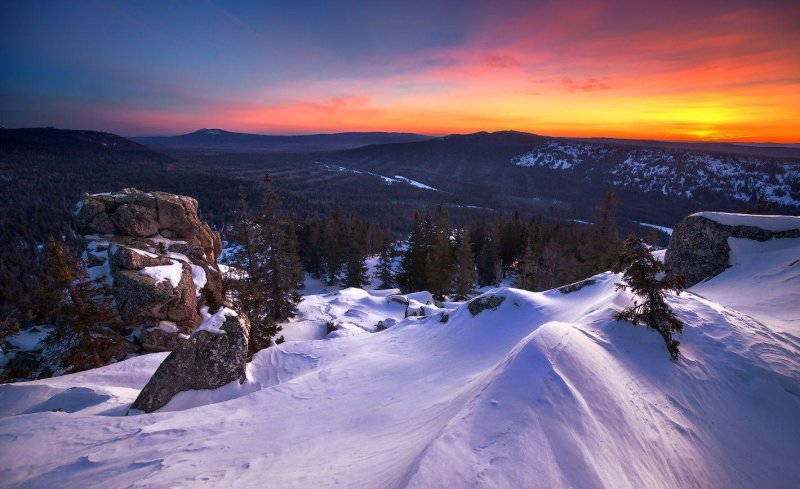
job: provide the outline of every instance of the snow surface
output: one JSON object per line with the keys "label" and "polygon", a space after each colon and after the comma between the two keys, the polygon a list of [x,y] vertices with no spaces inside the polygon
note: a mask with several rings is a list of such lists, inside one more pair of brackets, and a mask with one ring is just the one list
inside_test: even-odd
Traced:
{"label": "snow surface", "polygon": [[[790,334],[800,340],[800,249],[797,244],[798,239],[774,239],[764,242],[729,237],[728,242],[731,249],[731,262],[733,266],[724,273],[691,287],[691,291],[706,298],[752,317],[776,331]],[[768,286],[768,290],[759,290]]]}
{"label": "snow surface", "polygon": [[[463,304],[427,305],[429,293],[396,296],[393,291],[368,292],[351,289],[306,298],[301,306],[306,318],[283,325],[287,336],[307,327],[313,316],[352,323],[351,334],[318,340],[291,341],[259,352],[248,366],[246,383],[180,394],[157,413],[121,417],[166,354],[146,355],[87,372],[0,387],[0,478],[4,487],[264,487],[431,488],[459,487],[646,488],[794,488],[800,476],[796,458],[800,445],[800,338],[794,331],[798,311],[797,262],[787,261],[800,253],[800,240],[775,240],[765,243],[733,242],[733,266],[717,277],[667,300],[685,325],[679,363],[670,362],[661,337],[652,330],[613,320],[612,314],[631,303],[631,295],[614,287],[620,276],[608,273],[595,276],[596,284],[566,295],[554,290],[539,294],[501,287],[488,292],[506,298],[498,308],[473,316]],[[406,307],[392,298],[430,308],[430,316],[402,318]],[[398,322],[384,331],[369,334],[373,321],[390,316]]]}
{"label": "snow surface", "polygon": [[162,320],[158,322],[157,328],[165,332],[170,333],[177,333],[178,331],[177,323],[174,322],[174,321]]}
{"label": "snow surface", "polygon": [[190,264],[192,275],[193,282],[195,286],[197,296],[200,297],[200,290],[206,285],[207,281],[206,273],[204,268],[198,265]]}
{"label": "snow surface", "polygon": [[324,169],[328,171],[336,171],[346,173],[369,175],[380,178],[385,185],[391,185],[395,183],[404,183],[419,188],[439,192],[440,190],[411,179],[398,175],[390,177],[371,172],[352,169],[341,166],[318,162],[315,162],[318,164]]}
{"label": "snow surface", "polygon": [[698,216],[707,218],[720,224],[731,226],[751,226],[774,232],[787,231],[787,230],[800,229],[800,217],[796,216],[770,215],[755,215],[704,211],[693,214],[692,216]]}
{"label": "snow surface", "polygon": [[439,190],[430,186],[424,184],[419,182],[399,175],[394,175],[394,179],[407,183],[412,186],[428,190],[436,191],[438,192]]}
{"label": "snow surface", "polygon": [[177,260],[171,260],[171,265],[166,265],[146,267],[140,270],[139,273],[151,277],[156,280],[156,283],[169,280],[173,287],[177,288],[180,283],[183,271],[183,267],[181,262]]}
{"label": "snow surface", "polygon": [[226,332],[220,329],[223,325],[227,317],[234,317],[238,315],[234,310],[224,307],[203,321],[192,333],[192,336],[200,331],[207,331],[214,334],[226,334]]}

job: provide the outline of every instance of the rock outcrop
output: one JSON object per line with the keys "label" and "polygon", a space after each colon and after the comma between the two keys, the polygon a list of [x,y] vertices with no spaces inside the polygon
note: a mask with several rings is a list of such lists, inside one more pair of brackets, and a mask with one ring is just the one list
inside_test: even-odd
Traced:
{"label": "rock outcrop", "polygon": [[495,309],[501,305],[506,299],[504,296],[494,295],[482,295],[475,298],[468,302],[467,306],[469,311],[473,316],[477,315],[486,310]]}
{"label": "rock outcrop", "polygon": [[[117,304],[125,315],[140,325],[139,344],[144,352],[170,350],[185,341],[189,334],[201,323],[205,306],[214,310],[222,304],[222,277],[216,261],[221,251],[221,237],[199,218],[197,201],[193,198],[160,192],[144,192],[133,188],[114,193],[85,194],[77,204],[75,218],[78,230],[89,240],[86,256],[90,274],[106,278],[113,288]],[[175,328],[158,327],[166,323]]]}
{"label": "rock outcrop", "polygon": [[216,389],[234,381],[244,382],[246,375],[246,367],[250,327],[247,317],[224,308],[207,319],[192,335],[188,341],[175,348],[160,365],[150,380],[130,408],[148,412],[152,412],[164,406],[178,393],[191,390]]}
{"label": "rock outcrop", "polygon": [[689,287],[707,278],[715,276],[730,266],[730,253],[729,238],[736,238],[765,241],[775,238],[800,238],[800,217],[784,216],[754,216],[707,212],[703,212],[686,217],[675,226],[665,256],[665,266],[686,276]]}
{"label": "rock outcrop", "polygon": [[221,252],[221,240],[219,234],[212,231],[209,226],[199,219],[197,202],[194,198],[161,192],[146,192],[129,188],[115,193],[85,194],[77,205],[75,219],[79,232],[83,234],[108,234],[144,238],[148,238],[158,234],[164,238],[181,240],[201,247],[209,260],[215,260]]}

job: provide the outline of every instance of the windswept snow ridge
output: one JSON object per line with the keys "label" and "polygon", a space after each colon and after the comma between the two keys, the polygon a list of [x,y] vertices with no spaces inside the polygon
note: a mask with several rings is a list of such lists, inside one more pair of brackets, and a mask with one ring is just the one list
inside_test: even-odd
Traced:
{"label": "windswept snow ridge", "polygon": [[[628,488],[793,487],[800,478],[800,466],[794,461],[800,447],[800,286],[800,239],[732,243],[732,268],[668,301],[686,327],[680,338],[683,358],[672,363],[657,332],[611,319],[614,312],[631,304],[631,295],[614,287],[621,277],[610,273],[594,276],[596,283],[565,295],[555,290],[537,294],[503,287],[486,293],[505,298],[498,307],[474,314],[462,303],[433,304],[430,295],[351,289],[305,298],[299,318],[283,325],[286,336],[295,340],[259,352],[249,365],[245,384],[233,383],[213,391],[184,392],[157,413],[120,417],[166,354],[147,355],[83,373],[0,387],[0,479],[5,487],[263,487],[264,481],[275,487],[414,488],[468,487]],[[327,320],[340,320],[344,334],[324,336]],[[374,332],[376,322],[394,319],[385,331]],[[426,316],[403,316],[420,307]]]}

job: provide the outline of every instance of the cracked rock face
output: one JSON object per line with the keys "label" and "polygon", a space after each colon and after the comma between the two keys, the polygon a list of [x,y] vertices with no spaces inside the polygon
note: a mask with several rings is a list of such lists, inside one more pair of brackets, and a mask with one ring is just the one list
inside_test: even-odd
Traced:
{"label": "cracked rock face", "polygon": [[198,202],[194,198],[161,192],[145,192],[135,189],[125,189],[119,192],[98,194],[84,194],[77,207],[75,218],[79,232],[83,234],[108,234],[146,238],[158,234],[165,238],[178,239],[201,246],[209,261],[215,261],[221,252],[221,240],[219,234],[212,231],[210,227],[198,218]]}
{"label": "cracked rock face", "polygon": [[687,286],[691,286],[720,273],[730,266],[730,248],[728,238],[739,238],[760,241],[765,241],[775,238],[800,238],[800,228],[781,231],[771,231],[748,225],[725,225],[700,215],[693,215],[685,218],[675,226],[665,257],[665,266],[687,277]]}
{"label": "cracked rock face", "polygon": [[[112,286],[120,311],[141,326],[139,345],[144,352],[170,350],[184,341],[182,336],[191,333],[201,322],[201,307],[222,305],[222,277],[215,260],[222,248],[219,235],[199,219],[197,202],[193,198],[160,192],[144,192],[134,189],[126,189],[119,192],[90,195],[85,194],[78,203],[75,218],[79,231],[85,234],[89,241],[86,258],[92,276],[105,277]],[[176,323],[176,331],[155,330],[162,320]]]}
{"label": "cracked rock face", "polygon": [[[234,381],[244,382],[246,375],[246,369],[250,324],[244,315],[228,315],[224,310],[214,316],[224,315],[224,321],[217,330],[198,330],[186,341],[173,350],[161,364],[130,408],[148,412],[152,412],[164,406],[179,392],[206,389],[216,389]],[[211,317],[208,321],[222,318]]]}

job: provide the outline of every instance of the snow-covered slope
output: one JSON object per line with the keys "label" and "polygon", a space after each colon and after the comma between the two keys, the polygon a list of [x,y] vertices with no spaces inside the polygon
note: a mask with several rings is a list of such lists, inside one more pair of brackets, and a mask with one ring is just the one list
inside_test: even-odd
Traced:
{"label": "snow-covered slope", "polygon": [[601,172],[611,185],[636,189],[648,193],[654,193],[688,199],[700,194],[715,193],[743,202],[751,200],[756,190],[769,199],[785,206],[800,206],[800,164],[796,161],[776,161],[769,159],[745,156],[721,155],[674,149],[646,148],[631,148],[619,146],[575,142],[550,141],[511,159],[511,163],[518,166],[547,168],[555,170],[583,171],[584,178],[596,178],[595,172]]}
{"label": "snow-covered slope", "polygon": [[[209,392],[182,393],[157,414],[119,417],[164,355],[152,355],[69,376],[0,387],[0,480],[4,487],[354,487],[363,488],[522,487],[705,488],[794,487],[800,475],[795,459],[800,447],[800,345],[796,327],[800,309],[797,265],[790,257],[800,258],[800,239],[737,246],[732,269],[668,301],[687,325],[681,339],[682,360],[671,363],[660,336],[655,331],[612,320],[612,313],[630,304],[630,295],[613,288],[619,277],[609,273],[596,276],[596,284],[566,295],[557,291],[534,293],[502,288],[488,292],[505,298],[499,307],[473,316],[464,304],[426,310],[429,316],[402,319],[405,309],[386,293],[351,290],[306,299],[302,329],[351,311],[349,333],[321,340],[292,341],[260,352],[248,368],[248,381]],[[396,316],[398,323],[384,331],[370,334],[372,321]],[[416,295],[412,306],[425,305],[425,295]],[[769,264],[756,274],[757,262]],[[299,322],[286,324],[287,335]]]}

